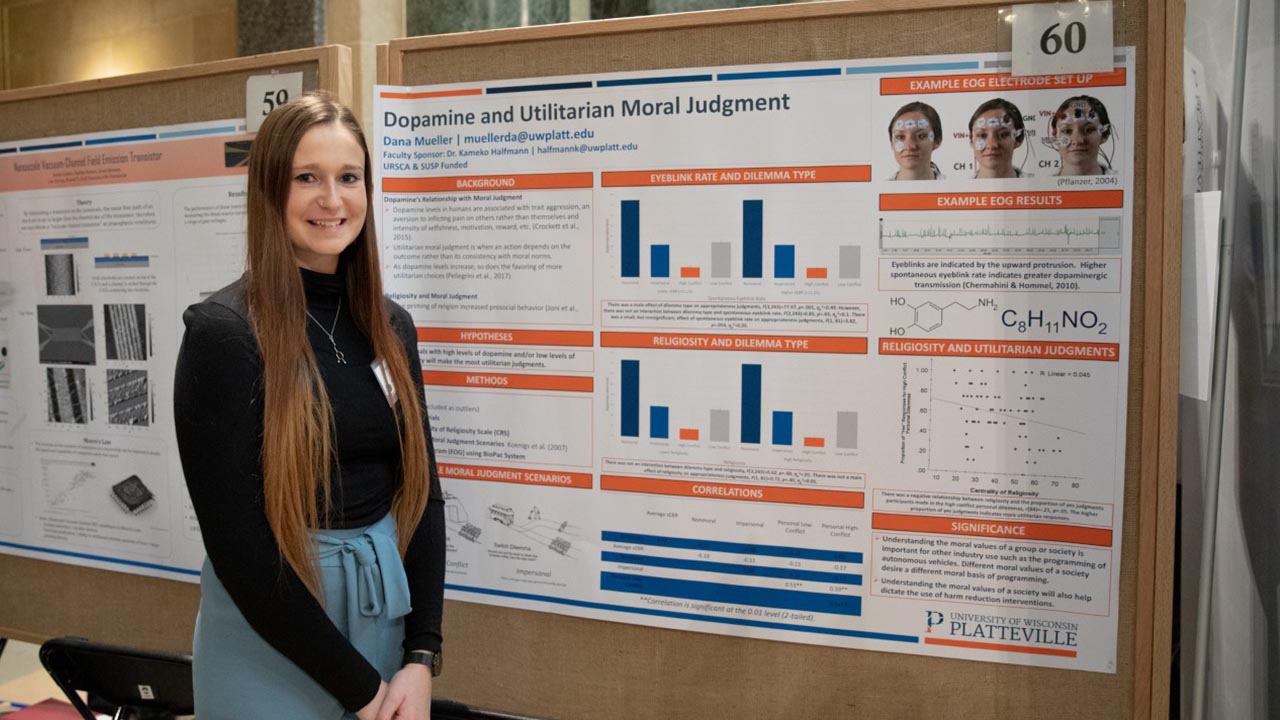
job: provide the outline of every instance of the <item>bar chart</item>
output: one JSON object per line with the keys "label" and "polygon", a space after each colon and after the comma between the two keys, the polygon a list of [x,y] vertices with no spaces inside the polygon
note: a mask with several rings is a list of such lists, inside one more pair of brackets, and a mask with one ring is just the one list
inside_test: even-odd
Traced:
{"label": "bar chart", "polygon": [[715,296],[732,289],[749,289],[767,299],[782,300],[801,296],[833,301],[848,301],[847,287],[861,287],[869,275],[870,249],[876,246],[877,236],[874,224],[860,221],[859,203],[866,201],[839,184],[826,186],[768,187],[607,188],[598,194],[597,234],[605,238],[606,262],[600,263],[599,278],[607,293],[628,297]]}
{"label": "bar chart", "polygon": [[[629,356],[620,353],[616,365],[616,399],[613,414],[617,439],[659,441],[721,449],[760,448],[848,453],[858,451],[860,414],[854,393],[847,388],[816,390],[801,387],[795,367],[836,364],[841,361],[785,358],[754,359],[713,358],[710,364],[687,362],[682,372],[675,369],[670,355],[633,353]],[[690,377],[690,366],[707,377]]]}

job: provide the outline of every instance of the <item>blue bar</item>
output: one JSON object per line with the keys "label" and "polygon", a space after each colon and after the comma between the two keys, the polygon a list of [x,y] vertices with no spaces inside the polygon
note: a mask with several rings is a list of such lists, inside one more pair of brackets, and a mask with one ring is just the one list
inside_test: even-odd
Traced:
{"label": "blue bar", "polygon": [[199,570],[193,570],[153,563],[134,561],[111,557],[78,552],[0,541],[0,546],[45,553],[53,555],[100,561],[101,562],[159,570],[197,577],[201,574]]}
{"label": "blue bar", "polygon": [[667,407],[659,406],[650,406],[649,424],[650,430],[649,434],[650,438],[661,439],[669,439],[668,422],[669,412]]}
{"label": "blue bar", "polygon": [[651,266],[650,275],[654,278],[666,278],[670,277],[669,261],[670,257],[669,249],[669,245],[651,245]]}
{"label": "blue bar", "polygon": [[592,88],[592,84],[589,80],[579,82],[570,82],[527,85],[486,88],[486,94],[499,94],[542,91],[551,90],[580,89]]}
{"label": "blue bar", "polygon": [[155,134],[143,134],[139,135],[123,136],[104,138],[85,139],[85,146],[127,142],[154,140],[158,138]]}
{"label": "blue bar", "polygon": [[913,644],[920,644],[919,636],[873,632],[849,629],[811,626],[731,617],[680,612],[564,598],[529,593],[525,593],[446,583],[445,588],[452,591],[557,604],[574,607],[621,612],[657,617],[664,617],[712,623],[790,631],[841,637],[847,637]]}
{"label": "blue bar", "polygon": [[743,200],[743,278],[763,278],[763,240],[762,217],[762,200]]}
{"label": "blue bar", "polygon": [[741,376],[741,442],[759,444],[761,440],[761,364],[743,364]]}
{"label": "blue bar", "polygon": [[713,79],[711,74],[695,75],[622,79],[596,81],[597,87],[612,87],[638,85],[646,85],[691,82],[707,82]]}
{"label": "blue bar", "polygon": [[957,62],[888,65],[865,67],[851,67],[846,69],[846,74],[866,74],[888,72],[921,71],[950,70],[979,69],[979,63],[975,61]]}
{"label": "blue bar", "polygon": [[40,145],[24,146],[20,148],[22,152],[28,152],[77,147],[82,147],[82,142],[77,140],[59,143],[55,143]]}
{"label": "blue bar", "polygon": [[832,76],[840,75],[840,68],[821,68],[814,69],[779,71],[762,71],[750,72],[722,73],[717,76],[717,80],[746,80],[780,78],[797,77]]}
{"label": "blue bar", "polygon": [[858,574],[829,572],[717,562],[666,557],[658,557],[605,551],[601,556],[601,561],[686,570],[721,573],[755,577],[765,577],[836,584],[862,585],[862,576]]}
{"label": "blue bar", "polygon": [[601,542],[614,542],[633,545],[720,552],[735,554],[827,561],[841,563],[861,564],[864,560],[860,552],[825,550],[771,545],[661,536],[613,531],[601,531]]}
{"label": "blue bar", "polygon": [[779,445],[788,446],[792,445],[792,436],[793,414],[789,411],[774,411],[772,414],[772,441],[774,445]]}
{"label": "blue bar", "polygon": [[88,237],[42,237],[40,240],[40,250],[50,250],[56,247],[88,247]]}
{"label": "blue bar", "polygon": [[638,278],[640,274],[640,242],[639,229],[640,221],[638,200],[622,200],[621,205],[621,274],[624,278],[629,277]]}
{"label": "blue bar", "polygon": [[795,245],[776,245],[774,248],[774,277],[782,279],[794,279],[795,275]]}
{"label": "blue bar", "polygon": [[621,436],[626,437],[639,437],[639,406],[640,363],[636,360],[621,360],[621,399],[620,403],[621,419]]}
{"label": "blue bar", "polygon": [[243,131],[243,127],[231,126],[222,126],[220,127],[202,128],[167,132],[158,134],[158,139],[165,139],[220,134],[233,133]]}
{"label": "blue bar", "polygon": [[755,587],[608,572],[601,572],[601,590],[659,596],[701,601],[850,616],[860,616],[860,596],[855,596]]}

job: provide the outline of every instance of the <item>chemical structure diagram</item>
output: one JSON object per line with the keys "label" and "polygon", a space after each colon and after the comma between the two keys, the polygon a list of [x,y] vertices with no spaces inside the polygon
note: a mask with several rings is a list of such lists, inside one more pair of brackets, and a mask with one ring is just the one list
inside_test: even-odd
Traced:
{"label": "chemical structure diagram", "polygon": [[954,301],[944,304],[928,301],[910,304],[906,298],[900,296],[891,298],[890,302],[892,306],[904,308],[911,311],[911,322],[890,329],[890,335],[903,335],[909,330],[915,329],[925,333],[929,333],[943,326],[948,311],[953,313],[962,310],[967,312],[980,308],[990,308],[993,312],[998,308],[993,298],[982,298],[972,305]]}

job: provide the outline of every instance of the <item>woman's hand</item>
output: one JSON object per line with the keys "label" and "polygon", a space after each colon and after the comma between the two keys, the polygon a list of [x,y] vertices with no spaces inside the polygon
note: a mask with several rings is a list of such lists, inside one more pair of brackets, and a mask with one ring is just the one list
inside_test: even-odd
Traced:
{"label": "woman's hand", "polygon": [[385,698],[375,720],[430,720],[430,711],[432,680],[431,670],[428,666],[417,663],[410,663],[395,674],[389,685]]}
{"label": "woman's hand", "polygon": [[389,685],[383,680],[374,698],[365,706],[356,712],[356,717],[360,720],[376,720],[379,716],[379,712],[383,705],[387,696]]}

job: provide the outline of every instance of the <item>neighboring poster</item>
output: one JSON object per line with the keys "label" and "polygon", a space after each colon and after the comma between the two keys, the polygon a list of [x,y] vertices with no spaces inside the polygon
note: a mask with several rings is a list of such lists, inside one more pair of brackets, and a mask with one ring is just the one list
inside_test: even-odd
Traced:
{"label": "neighboring poster", "polygon": [[204,555],[198,526],[186,493],[173,431],[171,379],[183,330],[180,311],[238,277],[243,267],[246,138],[241,120],[0,143],[0,551],[103,568],[195,581]]}
{"label": "neighboring poster", "polygon": [[1011,78],[1006,55],[958,55],[543,78],[375,90],[377,209],[386,288],[415,318],[446,502],[449,597],[610,620],[789,641],[1107,672],[1115,672],[1132,265],[1134,54],[1124,49],[1113,72]]}

